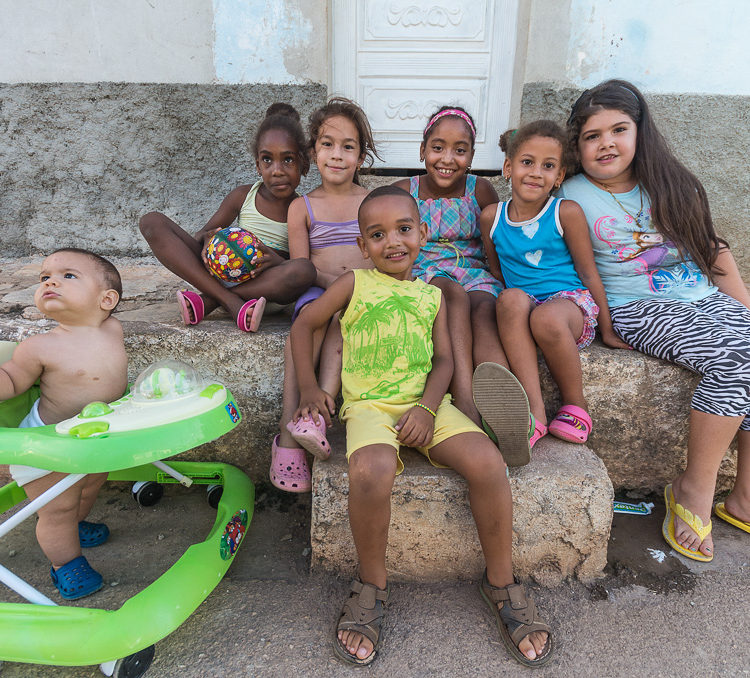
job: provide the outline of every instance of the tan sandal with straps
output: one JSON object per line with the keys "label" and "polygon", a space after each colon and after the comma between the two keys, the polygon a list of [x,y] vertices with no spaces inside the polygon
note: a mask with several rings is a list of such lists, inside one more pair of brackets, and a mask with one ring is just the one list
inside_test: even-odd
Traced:
{"label": "tan sandal with straps", "polygon": [[[494,613],[503,642],[513,658],[526,666],[533,667],[540,666],[548,662],[552,658],[553,643],[550,627],[540,620],[533,600],[528,597],[522,585],[514,583],[505,587],[496,587],[489,584],[486,569],[480,586],[480,593]],[[519,650],[518,645],[526,636],[537,631],[548,632],[547,642],[540,655],[535,659],[530,659]]]}
{"label": "tan sandal with straps", "polygon": [[[363,583],[359,580],[354,580],[351,585],[351,595],[345,602],[335,631],[333,647],[334,655],[345,663],[363,666],[372,663],[376,657],[380,642],[381,627],[384,611],[389,595],[389,589],[379,589],[373,585]],[[365,658],[361,659],[351,654],[338,638],[338,632],[347,631],[358,633],[369,639],[373,646],[372,652]]]}

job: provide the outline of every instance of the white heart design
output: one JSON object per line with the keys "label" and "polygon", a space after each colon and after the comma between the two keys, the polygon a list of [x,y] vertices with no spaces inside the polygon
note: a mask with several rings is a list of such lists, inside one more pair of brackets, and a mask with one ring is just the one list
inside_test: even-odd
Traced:
{"label": "white heart design", "polygon": [[537,250],[533,252],[526,252],[524,256],[528,262],[535,266],[538,266],[539,262],[542,258],[543,252],[542,250]]}
{"label": "white heart design", "polygon": [[521,228],[522,231],[527,238],[532,239],[538,231],[539,227],[539,222],[534,222],[532,223],[524,224]]}

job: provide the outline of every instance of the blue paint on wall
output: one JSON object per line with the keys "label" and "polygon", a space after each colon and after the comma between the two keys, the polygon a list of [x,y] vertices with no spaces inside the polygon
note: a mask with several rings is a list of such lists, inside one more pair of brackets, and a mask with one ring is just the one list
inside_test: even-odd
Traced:
{"label": "blue paint on wall", "polygon": [[215,37],[214,58],[217,81],[225,83],[247,83],[252,82],[286,84],[305,82],[288,72],[285,63],[285,51],[310,42],[312,27],[299,12],[290,12],[286,0],[213,0]]}

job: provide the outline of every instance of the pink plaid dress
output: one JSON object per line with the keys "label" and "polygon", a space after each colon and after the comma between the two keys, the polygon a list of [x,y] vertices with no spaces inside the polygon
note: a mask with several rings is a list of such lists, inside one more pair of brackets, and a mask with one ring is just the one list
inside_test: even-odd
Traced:
{"label": "pink plaid dress", "polygon": [[419,199],[419,176],[413,176],[410,181],[410,193],[418,203],[420,218],[428,225],[427,244],[422,248],[413,268],[413,275],[429,283],[435,277],[446,277],[459,283],[467,292],[486,291],[497,297],[503,286],[489,272],[484,255],[479,228],[480,209],[475,195],[476,175],[466,175],[465,195],[457,198]]}

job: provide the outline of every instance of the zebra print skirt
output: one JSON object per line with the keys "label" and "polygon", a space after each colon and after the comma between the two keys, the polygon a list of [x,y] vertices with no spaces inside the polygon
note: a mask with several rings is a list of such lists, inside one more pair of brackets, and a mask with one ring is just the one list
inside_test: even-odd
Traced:
{"label": "zebra print skirt", "polygon": [[693,302],[654,298],[639,300],[610,309],[614,328],[621,338],[636,350],[678,364],[703,376],[693,395],[691,407],[702,412],[723,416],[745,416],[739,429],[750,430],[750,310],[731,297],[720,292],[716,292],[701,300]]}

